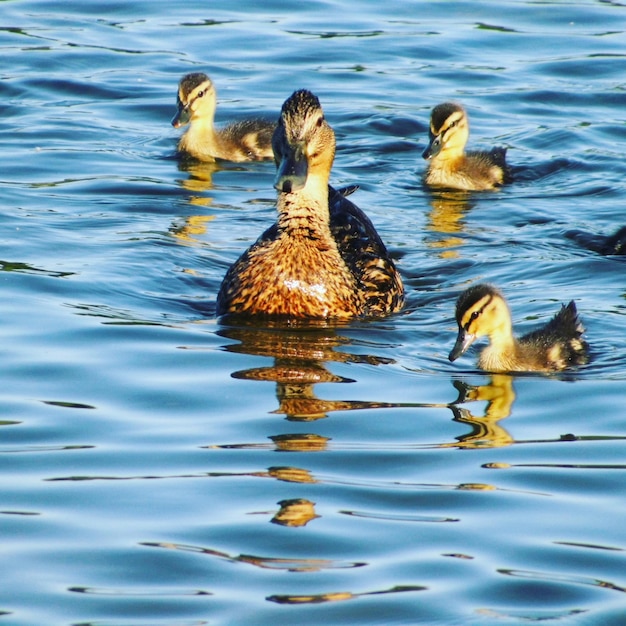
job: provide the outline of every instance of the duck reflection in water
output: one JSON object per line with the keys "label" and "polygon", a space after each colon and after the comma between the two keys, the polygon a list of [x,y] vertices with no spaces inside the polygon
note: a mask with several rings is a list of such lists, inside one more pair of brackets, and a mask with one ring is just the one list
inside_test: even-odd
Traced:
{"label": "duck reflection in water", "polygon": [[[289,421],[312,421],[327,417],[329,412],[401,406],[393,403],[341,400],[326,400],[315,397],[314,386],[318,383],[351,383],[356,381],[332,373],[325,367],[325,362],[383,364],[393,363],[391,359],[369,355],[350,354],[336,349],[340,346],[350,344],[349,339],[337,333],[335,328],[327,326],[325,322],[313,323],[309,322],[300,328],[286,328],[278,321],[273,325],[271,320],[265,320],[263,326],[241,326],[224,328],[218,331],[219,335],[240,342],[225,346],[226,351],[262,356],[273,357],[274,361],[272,365],[233,372],[232,377],[246,380],[271,381],[276,382],[276,394],[279,406],[273,413],[286,415]],[[279,445],[284,446],[289,444],[281,440]]]}
{"label": "duck reflection in water", "polygon": [[[469,434],[457,437],[458,443],[446,443],[442,447],[455,447],[468,449],[502,447],[511,445],[515,440],[499,422],[510,415],[516,396],[513,386],[513,377],[506,374],[495,374],[491,376],[488,384],[474,386],[457,380],[453,384],[459,393],[459,397],[450,407],[453,412],[455,421],[470,425],[472,430]],[[473,414],[468,408],[458,406],[469,402],[487,402],[483,416]]]}
{"label": "duck reflection in water", "polygon": [[315,503],[307,499],[290,499],[279,501],[280,510],[274,516],[271,521],[276,524],[283,526],[294,527],[299,527],[304,526],[314,519],[320,517],[315,511]]}

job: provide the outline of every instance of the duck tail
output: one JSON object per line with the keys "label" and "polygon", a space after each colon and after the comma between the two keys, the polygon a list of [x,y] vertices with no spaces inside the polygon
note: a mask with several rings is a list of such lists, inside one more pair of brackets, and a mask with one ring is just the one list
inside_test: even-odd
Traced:
{"label": "duck tail", "polygon": [[572,335],[579,337],[585,332],[585,328],[580,319],[575,302],[572,299],[567,306],[563,305],[560,313],[561,319],[565,327],[571,330]]}

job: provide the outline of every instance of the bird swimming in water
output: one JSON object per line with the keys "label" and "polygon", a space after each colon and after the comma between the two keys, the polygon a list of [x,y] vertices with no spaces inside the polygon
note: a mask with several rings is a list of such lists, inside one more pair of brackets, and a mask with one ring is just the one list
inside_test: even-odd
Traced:
{"label": "bird swimming in water", "polygon": [[584,231],[574,230],[566,232],[565,236],[576,241],[581,245],[593,251],[607,256],[618,255],[626,255],[626,226],[622,226],[613,234],[608,236],[591,234]]}
{"label": "bird swimming in water", "polygon": [[588,359],[588,345],[582,338],[584,328],[579,319],[574,301],[565,306],[543,327],[517,339],[513,335],[511,317],[507,303],[499,290],[488,284],[477,284],[464,291],[458,299],[456,306],[456,318],[459,328],[457,340],[448,360],[453,361],[463,354],[476,339],[487,335],[491,344],[481,351],[477,366],[487,371],[497,373],[530,371],[545,372],[558,371],[573,366],[585,364]]}
{"label": "bird swimming in water", "polygon": [[238,162],[262,160],[272,158],[271,138],[276,124],[261,118],[248,119],[233,123],[219,129],[214,128],[214,120],[216,105],[216,90],[210,78],[205,73],[191,73],[184,76],[179,83],[177,99],[177,112],[171,123],[176,128],[189,124],[189,128],[179,141],[178,151],[203,161],[213,161],[219,159]]}
{"label": "bird swimming in water", "polygon": [[421,156],[429,162],[423,181],[432,187],[461,190],[488,190],[496,188],[508,180],[508,171],[506,163],[506,148],[497,147],[489,151],[476,151],[464,152],[469,135],[469,124],[467,115],[462,106],[456,103],[448,102],[437,105],[432,111],[429,132],[429,144]]}
{"label": "bird swimming in water", "polygon": [[284,102],[272,142],[277,171],[274,186],[278,192],[277,204],[278,220],[231,266],[222,282],[217,299],[217,314],[269,315],[303,319],[348,318],[385,315],[401,309],[405,298],[402,280],[386,248],[368,217],[342,194],[328,185],[335,152],[335,134],[325,118],[318,98],[308,90],[298,90]]}

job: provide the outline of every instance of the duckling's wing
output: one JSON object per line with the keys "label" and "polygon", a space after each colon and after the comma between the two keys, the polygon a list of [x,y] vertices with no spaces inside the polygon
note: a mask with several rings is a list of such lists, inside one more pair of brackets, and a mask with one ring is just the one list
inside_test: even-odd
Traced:
{"label": "duckling's wing", "polygon": [[491,163],[501,168],[503,175],[503,183],[510,183],[512,180],[512,172],[506,160],[507,147],[495,147],[490,150],[489,154]]}
{"label": "duckling's wing", "polygon": [[402,305],[404,300],[404,291],[401,279],[382,240],[367,215],[340,192],[329,186],[329,200],[330,228],[342,258],[360,284],[366,301],[365,308],[366,315],[398,310]]}
{"label": "duckling's wing", "polygon": [[254,159],[265,158],[270,158],[272,155],[272,136],[277,123],[261,118],[250,118],[233,123],[222,129],[219,133],[221,140],[225,143],[229,145],[232,150],[240,150],[250,158]]}
{"label": "duckling's wing", "polygon": [[532,351],[534,345],[537,352],[544,352],[547,366],[552,369],[563,369],[568,366],[585,364],[588,359],[588,345],[582,337],[585,329],[579,318],[575,302],[571,301],[567,306],[562,305],[561,309],[550,321],[547,325],[522,337],[520,343],[526,346]]}

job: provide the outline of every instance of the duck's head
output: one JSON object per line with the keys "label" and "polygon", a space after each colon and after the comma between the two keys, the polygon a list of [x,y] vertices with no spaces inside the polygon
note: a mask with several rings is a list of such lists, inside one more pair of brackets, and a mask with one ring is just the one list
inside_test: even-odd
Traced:
{"label": "duck's head", "polygon": [[447,151],[450,156],[456,156],[462,154],[469,136],[469,123],[463,107],[455,103],[448,102],[437,105],[432,111],[429,132],[429,144],[421,156],[427,160]]}
{"label": "duck's head", "polygon": [[180,80],[177,97],[177,111],[171,123],[176,128],[180,127],[197,118],[205,118],[212,121],[214,115],[216,102],[216,94],[214,86],[209,77],[203,73],[191,73],[186,75]]}
{"label": "duck's head", "polygon": [[460,357],[470,346],[475,340],[483,336],[488,336],[492,338],[500,333],[507,337],[511,335],[511,320],[508,306],[500,291],[490,284],[479,284],[469,288],[461,294],[457,301],[456,308],[456,319],[459,329],[456,342],[449,356],[449,360],[453,361]]}
{"label": "duck's head", "polygon": [[323,110],[317,97],[308,90],[300,90],[295,92],[284,102],[275,132],[272,139],[272,145],[277,171],[274,187],[281,193],[291,193],[302,189],[310,178],[319,177],[322,185],[327,186],[335,151],[335,136],[332,129],[325,120]]}

